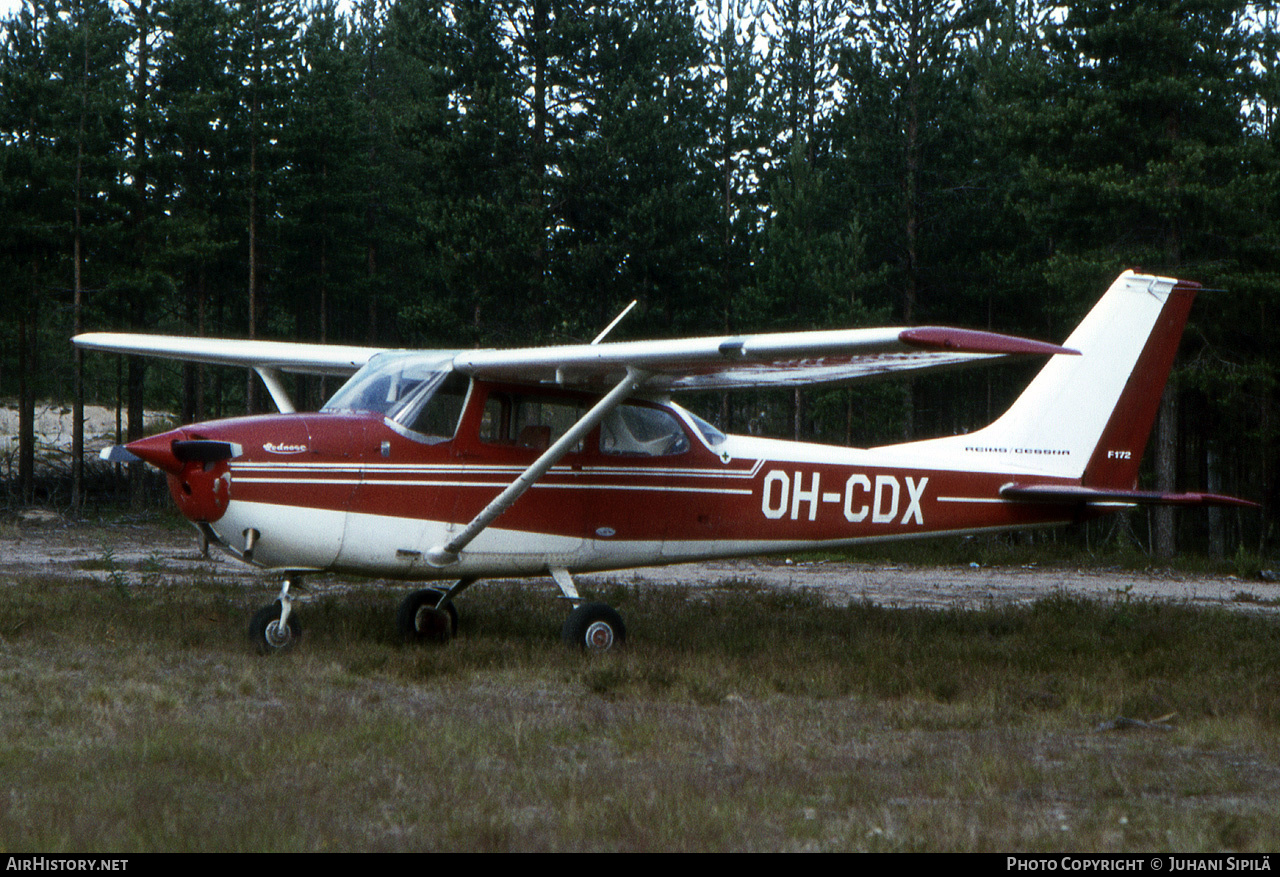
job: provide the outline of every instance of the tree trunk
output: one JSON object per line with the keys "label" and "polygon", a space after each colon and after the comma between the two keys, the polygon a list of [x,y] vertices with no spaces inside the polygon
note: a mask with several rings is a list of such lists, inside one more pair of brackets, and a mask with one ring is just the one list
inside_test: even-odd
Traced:
{"label": "tree trunk", "polygon": [[[132,93],[134,170],[133,179],[135,207],[128,219],[137,268],[142,276],[149,261],[146,220],[149,206],[148,102],[151,98],[150,65],[150,8],[146,0],[127,3],[133,17],[137,46]],[[128,441],[143,438],[144,382],[146,367],[139,356],[131,356],[127,368]],[[131,327],[136,331],[146,330],[151,315],[147,313],[149,291],[145,287],[147,280],[142,279],[127,293]],[[145,465],[139,462],[128,465],[130,506],[135,511],[140,511],[144,505]]]}
{"label": "tree trunk", "polygon": [[34,340],[35,336],[38,266],[34,258],[31,264],[31,283],[26,301],[22,304],[19,319],[18,357],[19,375],[19,485],[21,501],[25,504],[34,502],[34,448],[35,444],[34,421],[34,388],[31,380],[36,364]]}
{"label": "tree trunk", "polygon": [[[143,438],[145,434],[145,415],[144,394],[146,363],[141,356],[130,356],[127,369],[127,437],[130,442]],[[146,468],[144,463],[136,462],[129,464],[129,485],[130,507],[133,512],[141,512],[145,506],[145,488]]]}
{"label": "tree trunk", "polygon": [[[1208,548],[1210,558],[1217,560],[1223,559],[1226,553],[1225,548],[1224,515],[1223,508],[1211,507],[1207,511],[1207,515],[1209,535]],[[1206,489],[1211,493],[1221,493],[1223,489],[1219,456],[1212,448],[1206,451]]]}
{"label": "tree trunk", "polygon": [[[249,180],[250,178],[248,230],[248,335],[251,340],[257,337],[258,292],[257,287],[257,231],[256,216],[257,212],[256,171],[257,147],[255,132],[251,136]],[[254,373],[251,368],[246,375],[246,410],[250,415],[258,412],[257,384],[254,379]],[[253,126],[256,109],[256,104],[250,115],[250,125]]]}
{"label": "tree trunk", "polygon": [[[83,330],[82,235],[82,211],[84,150],[89,72],[88,29],[81,10],[81,25],[83,32],[82,74],[78,125],[74,193],[73,276],[73,334],[79,335]],[[84,362],[82,349],[73,348],[73,397],[71,510],[74,514],[83,504],[84,477]]]}
{"label": "tree trunk", "polygon": [[[1163,393],[1157,428],[1155,458],[1157,490],[1170,492],[1176,490],[1176,475],[1178,431],[1177,391],[1172,378]],[[1168,506],[1157,506],[1154,511],[1154,554],[1161,559],[1171,558],[1176,552],[1176,537],[1174,509]]]}

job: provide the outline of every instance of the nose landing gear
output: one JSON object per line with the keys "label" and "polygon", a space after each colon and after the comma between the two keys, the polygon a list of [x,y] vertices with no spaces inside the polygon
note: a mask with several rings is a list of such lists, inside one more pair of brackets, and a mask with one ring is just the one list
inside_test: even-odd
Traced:
{"label": "nose landing gear", "polygon": [[276,654],[289,650],[302,638],[302,628],[300,622],[293,612],[289,592],[291,586],[301,586],[300,576],[289,575],[283,580],[279,597],[274,603],[263,607],[254,613],[249,624],[249,633],[250,639],[259,652],[264,655]]}

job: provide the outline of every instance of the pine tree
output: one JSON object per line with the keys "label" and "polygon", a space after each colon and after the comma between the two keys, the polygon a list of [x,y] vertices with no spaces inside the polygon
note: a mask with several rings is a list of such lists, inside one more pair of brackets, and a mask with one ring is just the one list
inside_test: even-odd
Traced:
{"label": "pine tree", "polygon": [[[253,338],[265,333],[274,315],[267,310],[270,268],[267,242],[282,229],[272,221],[288,159],[284,151],[284,126],[297,75],[297,9],[293,0],[238,0],[234,6],[235,24],[231,65],[238,72],[231,148],[239,171],[240,192],[244,200],[247,253],[247,299],[245,310],[248,337]],[[247,409],[255,412],[260,406],[257,381],[250,373],[246,389]]]}
{"label": "pine tree", "polygon": [[[213,319],[232,289],[244,288],[241,276],[234,268],[233,252],[243,225],[232,195],[233,168],[229,161],[229,132],[225,123],[233,98],[232,60],[229,51],[233,22],[226,7],[217,0],[167,0],[156,10],[165,38],[157,52],[157,103],[161,117],[158,139],[157,186],[167,204],[160,221],[165,245],[161,263],[179,295],[175,307],[184,331],[203,336],[220,332]],[[188,363],[183,367],[182,422],[204,419],[207,415],[205,367]]]}
{"label": "pine tree", "polygon": [[[350,306],[341,293],[358,285],[361,265],[362,150],[359,95],[360,83],[360,58],[351,24],[339,14],[335,3],[327,2],[311,7],[299,40],[300,62],[299,77],[284,133],[292,168],[280,189],[285,232],[282,238],[283,292],[293,316],[295,335],[325,342],[334,336],[333,312]],[[330,387],[321,380],[318,395],[326,397]]]}
{"label": "pine tree", "polygon": [[[1064,309],[1082,310],[1081,298],[1123,267],[1142,266],[1145,270],[1175,275],[1222,271],[1221,233],[1237,229],[1239,204],[1223,197],[1238,172],[1243,141],[1241,107],[1248,90],[1243,38],[1237,26],[1242,6],[1193,0],[1108,2],[1078,0],[1067,5],[1067,17],[1048,32],[1056,81],[1033,121],[1038,158],[1027,166],[1028,196],[1053,204],[1046,218],[1056,245],[1045,272],[1051,286],[1061,291]],[[1155,449],[1156,487],[1173,491],[1178,480],[1178,375],[1176,371],[1162,406]],[[1159,556],[1171,556],[1177,546],[1171,509],[1156,511],[1154,549]]]}
{"label": "pine tree", "polygon": [[580,23],[590,38],[574,41],[575,51],[562,61],[576,84],[557,123],[563,135],[557,147],[558,165],[552,196],[557,209],[553,272],[559,295],[569,297],[560,307],[564,328],[572,335],[588,338],[633,298],[641,301],[643,313],[627,323],[630,330],[680,332],[714,323],[720,316],[711,266],[718,248],[719,184],[705,138],[712,124],[703,69],[705,61],[692,18],[682,3],[637,3],[585,8]]}

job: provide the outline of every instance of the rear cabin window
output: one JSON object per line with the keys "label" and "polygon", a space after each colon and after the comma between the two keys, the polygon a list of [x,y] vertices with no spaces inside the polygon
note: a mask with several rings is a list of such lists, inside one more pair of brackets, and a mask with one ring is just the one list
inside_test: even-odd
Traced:
{"label": "rear cabin window", "polygon": [[[580,402],[556,397],[527,394],[493,393],[487,398],[481,422],[480,439],[486,443],[527,448],[539,451],[545,451],[579,421],[586,410]],[[580,441],[571,451],[579,452],[582,448]]]}

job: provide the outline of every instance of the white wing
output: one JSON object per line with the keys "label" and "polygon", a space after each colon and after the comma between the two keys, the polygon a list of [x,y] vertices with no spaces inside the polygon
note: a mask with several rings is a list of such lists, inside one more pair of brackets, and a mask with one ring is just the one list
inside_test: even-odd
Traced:
{"label": "white wing", "polygon": [[178,360],[269,369],[294,373],[341,376],[349,376],[361,367],[374,355],[389,349],[383,348],[267,341],[117,333],[89,333],[75,336],[72,340],[75,345],[84,349],[127,354],[148,355]]}
{"label": "white wing", "polygon": [[[434,356],[453,355],[455,368],[477,378],[521,384],[549,383],[595,390],[616,386],[630,366],[651,375],[643,386],[650,391],[682,391],[850,383],[904,372],[943,369],[1019,355],[1045,355],[1077,352],[1056,345],[988,332],[936,327],[902,327],[820,331],[471,351],[421,351]],[[87,349],[256,368],[266,381],[276,371],[328,375],[351,375],[384,348],[113,333],[92,333],[75,336],[73,343]]]}
{"label": "white wing", "polygon": [[1011,356],[1076,353],[1056,345],[993,333],[935,327],[838,330],[499,350],[462,351],[453,360],[459,371],[481,378],[519,383],[551,383],[600,389],[615,385],[629,366],[653,374],[645,383],[645,390],[682,391],[850,383],[902,372],[948,368]]}

